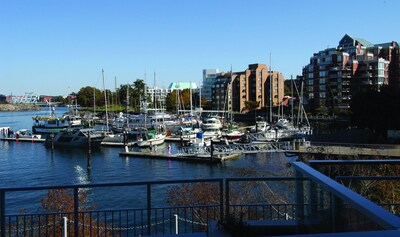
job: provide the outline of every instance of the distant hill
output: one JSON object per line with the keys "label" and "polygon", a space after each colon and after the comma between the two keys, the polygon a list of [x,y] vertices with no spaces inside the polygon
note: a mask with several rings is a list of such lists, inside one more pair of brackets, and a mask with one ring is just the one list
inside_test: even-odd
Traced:
{"label": "distant hill", "polygon": [[28,104],[0,104],[0,111],[30,111],[35,110],[33,111],[40,110],[42,109],[38,105]]}

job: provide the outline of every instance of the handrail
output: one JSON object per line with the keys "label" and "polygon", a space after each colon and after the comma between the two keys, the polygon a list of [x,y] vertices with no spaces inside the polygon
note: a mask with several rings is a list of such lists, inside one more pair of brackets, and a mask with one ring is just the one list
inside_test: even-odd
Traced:
{"label": "handrail", "polygon": [[323,187],[328,191],[337,197],[346,202],[355,208],[361,213],[375,221],[379,225],[386,229],[396,230],[400,230],[400,218],[389,212],[385,210],[376,204],[365,198],[353,191],[335,181],[309,166],[301,162],[293,162],[292,164],[295,170],[299,172],[310,179]]}

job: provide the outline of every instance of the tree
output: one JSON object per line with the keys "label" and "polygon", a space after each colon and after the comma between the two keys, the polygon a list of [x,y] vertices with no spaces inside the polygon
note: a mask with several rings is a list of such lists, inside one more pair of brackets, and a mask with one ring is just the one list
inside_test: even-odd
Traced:
{"label": "tree", "polygon": [[246,110],[253,111],[257,108],[259,107],[260,103],[259,101],[245,101],[245,107],[242,109]]}
{"label": "tree", "polygon": [[77,94],[77,96],[78,104],[82,106],[83,107],[93,107],[94,105],[99,106],[103,106],[105,103],[104,99],[104,95],[102,91],[96,88],[88,86],[84,87],[82,87]]}

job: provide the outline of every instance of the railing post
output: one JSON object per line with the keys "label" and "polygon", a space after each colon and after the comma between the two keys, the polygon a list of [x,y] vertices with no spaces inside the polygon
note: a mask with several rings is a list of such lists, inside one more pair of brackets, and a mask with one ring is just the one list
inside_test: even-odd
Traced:
{"label": "railing post", "polygon": [[296,179],[295,183],[296,203],[296,218],[300,223],[304,221],[304,184],[303,175],[299,172],[296,169],[295,174]]}
{"label": "railing post", "polygon": [[220,191],[220,223],[223,223],[224,221],[224,202],[223,195],[224,197],[223,193],[224,185],[223,181],[225,180],[221,179],[220,179],[219,183]]}
{"label": "railing post", "polygon": [[6,236],[5,233],[5,194],[4,190],[1,190],[0,193],[0,224],[1,222],[0,227],[1,237],[5,237]]}
{"label": "railing post", "polygon": [[74,187],[74,236],[79,236],[79,191],[78,187]]}
{"label": "railing post", "polygon": [[178,234],[179,232],[178,219],[178,215],[176,214],[174,214],[175,218],[175,234]]}
{"label": "railing post", "polygon": [[68,237],[67,232],[68,234],[68,226],[67,221],[68,223],[68,218],[67,217],[63,217],[64,221],[64,233],[63,237]]}
{"label": "railing post", "polygon": [[148,233],[147,233],[150,237],[151,233],[151,184],[148,183],[147,186],[147,217]]}
{"label": "railing post", "polygon": [[226,208],[225,213],[227,214],[225,214],[228,218],[230,214],[229,205],[229,180],[227,179],[224,181],[226,182],[225,187],[225,191],[226,195],[225,204]]}

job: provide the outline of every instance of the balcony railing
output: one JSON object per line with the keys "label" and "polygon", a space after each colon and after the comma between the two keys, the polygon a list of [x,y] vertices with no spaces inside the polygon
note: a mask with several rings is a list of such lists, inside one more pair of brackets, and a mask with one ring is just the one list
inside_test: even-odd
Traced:
{"label": "balcony railing", "polygon": [[[206,232],[212,221],[227,225],[235,223],[245,223],[249,231],[256,225],[265,227],[278,233],[303,234],[314,233],[328,233],[377,230],[382,231],[400,229],[400,219],[396,216],[325,176],[306,164],[299,162],[292,162],[292,167],[296,174],[294,177],[269,177],[183,180],[102,184],[98,184],[20,188],[6,188],[0,189],[1,213],[0,217],[1,237],[10,236],[96,236],[115,236],[166,235],[178,233],[189,233]],[[61,189],[72,190],[72,209],[62,212],[39,211],[35,212],[11,213],[10,208],[6,205],[12,196],[14,205],[19,202],[15,198],[17,193],[24,192],[34,192]],[[132,208],[91,209],[81,202],[80,195],[80,190],[85,189],[95,193],[97,189],[117,188],[126,191],[132,187],[139,187],[138,191],[132,194],[132,202],[142,201],[144,205]],[[180,205],[174,205],[166,204],[158,191],[164,190],[168,187],[183,187],[184,193],[175,193],[178,198],[180,194],[189,193],[192,198],[208,191],[204,198],[197,201],[184,199]],[[200,184],[202,189],[193,189],[189,188]],[[144,198],[140,198],[139,193],[145,193]],[[208,199],[211,194],[214,198]],[[235,222],[229,222],[232,218]],[[266,231],[262,228],[258,231]]]}

